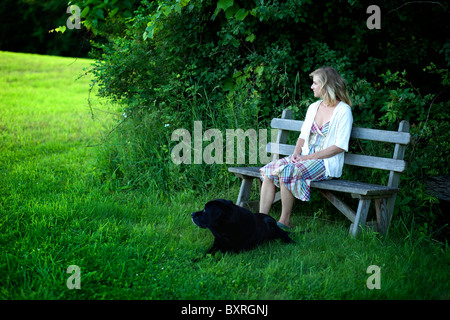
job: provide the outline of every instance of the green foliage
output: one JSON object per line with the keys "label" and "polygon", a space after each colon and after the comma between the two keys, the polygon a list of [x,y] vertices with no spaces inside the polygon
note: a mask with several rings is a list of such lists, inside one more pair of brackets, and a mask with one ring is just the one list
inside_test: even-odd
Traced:
{"label": "green foliage", "polygon": [[[313,100],[308,74],[322,65],[334,66],[346,79],[353,102],[354,125],[396,130],[401,119],[410,121],[413,141],[407,150],[408,172],[404,175],[402,185],[412,184],[415,188],[402,188],[398,216],[408,219],[415,214],[408,209],[437,212],[436,200],[427,199],[423,180],[428,176],[446,174],[450,165],[448,156],[449,120],[448,40],[435,34],[436,27],[442,35],[448,33],[448,4],[416,3],[405,4],[401,1],[390,1],[381,5],[382,25],[381,30],[369,30],[366,25],[368,4],[354,1],[342,1],[338,4],[331,1],[247,1],[219,0],[127,1],[129,8],[116,1],[79,1],[83,11],[84,25],[94,32],[107,36],[109,41],[98,45],[99,58],[94,70],[100,94],[117,102],[126,118],[121,120],[110,153],[115,156],[111,170],[126,185],[141,187],[157,184],[162,192],[191,188],[202,191],[205,186],[219,189],[236,184],[226,172],[226,165],[207,165],[175,166],[170,159],[170,152],[176,143],[169,138],[175,128],[184,128],[192,132],[194,121],[202,121],[204,128],[230,129],[267,128],[272,117],[279,116],[284,108],[291,108],[298,119],[303,118],[307,107]],[[351,148],[365,153],[392,155],[392,149],[360,141]],[[385,173],[375,172],[369,176],[370,182],[388,181]],[[345,174],[360,180],[367,180],[366,173],[352,171]]]}
{"label": "green foliage", "polygon": [[139,6],[141,1],[137,0],[127,0],[123,1],[115,0],[82,0],[80,1],[74,1],[74,4],[78,6],[81,10],[81,17],[83,25],[95,35],[110,38],[120,37],[128,34],[128,28],[131,27],[134,17],[134,12]]}

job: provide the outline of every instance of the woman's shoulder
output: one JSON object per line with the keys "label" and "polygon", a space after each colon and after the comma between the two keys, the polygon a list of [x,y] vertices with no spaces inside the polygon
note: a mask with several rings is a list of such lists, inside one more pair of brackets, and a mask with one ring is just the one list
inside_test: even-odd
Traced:
{"label": "woman's shoulder", "polygon": [[352,113],[352,110],[350,106],[346,103],[342,101],[340,101],[340,102],[337,106],[338,109],[336,110],[344,113]]}

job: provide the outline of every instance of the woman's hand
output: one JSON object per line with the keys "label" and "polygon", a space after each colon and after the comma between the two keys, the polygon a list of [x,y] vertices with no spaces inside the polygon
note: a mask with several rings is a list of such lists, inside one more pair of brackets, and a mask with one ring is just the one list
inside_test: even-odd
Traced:
{"label": "woman's hand", "polygon": [[293,155],[292,153],[291,159],[290,157],[291,162],[295,163],[299,161],[300,154],[296,153],[294,153]]}
{"label": "woman's hand", "polygon": [[301,161],[309,160],[311,158],[308,155],[304,156],[300,155],[302,154],[294,153],[291,157],[291,162],[295,163]]}

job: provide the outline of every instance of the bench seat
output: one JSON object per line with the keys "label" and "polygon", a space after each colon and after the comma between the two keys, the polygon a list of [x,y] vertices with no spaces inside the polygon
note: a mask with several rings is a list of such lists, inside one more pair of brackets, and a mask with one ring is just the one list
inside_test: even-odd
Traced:
{"label": "bench seat", "polygon": [[[393,194],[399,191],[399,189],[391,187],[385,186],[366,183],[362,182],[345,180],[337,179],[333,179],[329,180],[321,181],[316,181],[311,183],[311,187],[318,189],[331,191],[344,192],[362,196],[371,196],[388,197]],[[261,178],[260,170],[259,172],[260,167],[228,167],[229,172],[233,173],[242,177],[255,178]]]}

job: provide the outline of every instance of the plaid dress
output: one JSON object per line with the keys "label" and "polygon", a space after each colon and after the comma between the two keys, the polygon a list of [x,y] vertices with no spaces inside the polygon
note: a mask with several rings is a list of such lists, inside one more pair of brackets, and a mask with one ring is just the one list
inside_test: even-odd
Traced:
{"label": "plaid dress", "polygon": [[[296,163],[290,161],[291,156],[290,156],[271,162],[259,170],[273,181],[278,188],[280,179],[283,181],[288,190],[290,190],[295,197],[303,201],[309,201],[310,197],[310,185],[311,181],[318,181],[327,179],[325,164],[323,159],[300,161]],[[329,129],[329,121],[319,128],[314,121],[311,130],[309,140],[309,154],[311,154],[322,150],[325,138]]]}

